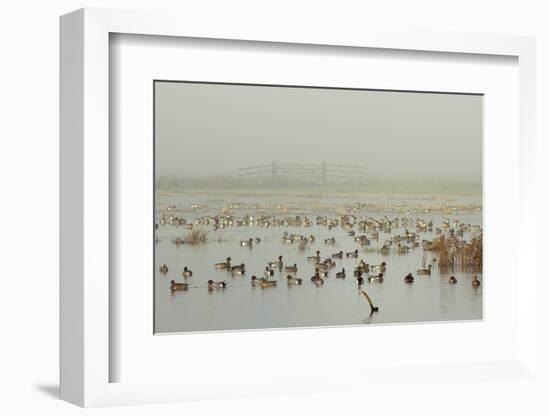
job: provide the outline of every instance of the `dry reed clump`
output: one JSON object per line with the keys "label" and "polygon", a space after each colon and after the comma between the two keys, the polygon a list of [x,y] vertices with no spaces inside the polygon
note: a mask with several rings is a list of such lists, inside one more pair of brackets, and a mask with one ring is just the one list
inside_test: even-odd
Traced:
{"label": "dry reed clump", "polygon": [[205,243],[207,240],[207,232],[201,229],[194,229],[186,235],[183,239],[184,243],[189,244],[194,244]]}
{"label": "dry reed clump", "polygon": [[473,238],[468,242],[461,242],[454,239],[449,239],[444,236],[440,236],[429,243],[429,250],[437,253],[439,267],[466,267],[481,271],[483,262],[483,244],[481,236]]}

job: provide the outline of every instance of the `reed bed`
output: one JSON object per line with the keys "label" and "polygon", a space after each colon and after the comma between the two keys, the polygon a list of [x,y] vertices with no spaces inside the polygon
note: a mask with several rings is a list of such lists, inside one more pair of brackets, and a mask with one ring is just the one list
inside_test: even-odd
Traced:
{"label": "reed bed", "polygon": [[189,244],[194,244],[205,243],[207,240],[207,232],[201,229],[195,229],[190,232],[184,237],[183,238],[184,243]]}
{"label": "reed bed", "polygon": [[477,271],[481,271],[483,262],[483,241],[482,236],[472,238],[469,242],[460,241],[455,238],[447,238],[444,234],[430,242],[426,250],[432,251],[437,253],[439,267],[444,268],[451,268],[456,267],[471,268]]}

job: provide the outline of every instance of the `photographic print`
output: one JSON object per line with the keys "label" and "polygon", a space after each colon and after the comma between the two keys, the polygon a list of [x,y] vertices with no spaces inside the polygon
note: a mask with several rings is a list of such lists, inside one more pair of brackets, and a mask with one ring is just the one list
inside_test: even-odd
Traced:
{"label": "photographic print", "polygon": [[154,333],[170,333],[471,320],[482,320],[483,290],[482,159],[483,95],[473,94],[171,81],[154,81],[155,210],[154,279]]}

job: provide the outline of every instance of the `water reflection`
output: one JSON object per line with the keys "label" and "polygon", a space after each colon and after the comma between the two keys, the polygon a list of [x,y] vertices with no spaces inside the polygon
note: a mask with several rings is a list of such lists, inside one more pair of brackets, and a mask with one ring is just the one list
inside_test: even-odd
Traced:
{"label": "water reflection", "polygon": [[[212,231],[208,226],[208,244],[172,244],[173,240],[186,234],[189,230],[182,226],[162,225],[157,229],[156,265],[167,263],[169,271],[164,275],[155,268],[155,332],[170,332],[372,324],[425,321],[481,319],[483,287],[472,288],[472,272],[468,270],[441,270],[435,265],[430,275],[416,275],[417,269],[421,267],[423,251],[421,247],[414,248],[405,254],[382,254],[379,250],[384,239],[404,232],[404,227],[395,227],[388,233],[380,233],[380,241],[372,240],[371,245],[359,248],[358,258],[335,258],[336,265],[324,279],[323,285],[316,285],[310,280],[314,273],[312,262],[307,260],[306,256],[314,256],[318,249],[324,258],[340,251],[352,252],[359,247],[347,230],[337,227],[318,226],[314,223],[307,227],[228,227]],[[182,207],[178,214],[190,220],[210,212],[216,214],[227,204],[227,198],[214,199],[198,194],[165,194],[159,196],[157,205]],[[372,265],[386,261],[388,266],[382,283],[365,281],[363,286],[380,312],[371,313],[369,304],[358,289],[352,272],[362,259]],[[277,286],[264,288],[251,286],[251,275],[262,276],[267,262],[274,261],[279,255],[283,256],[284,265],[297,265],[298,271],[294,276],[304,279],[302,285],[288,285],[285,270],[275,267],[272,279],[277,281]],[[330,197],[323,199],[323,204],[308,199],[296,197],[293,203],[298,207],[291,213],[308,212],[308,216],[324,215],[337,216],[332,207],[338,204],[353,204],[354,199],[337,198],[331,203]],[[476,211],[456,213],[415,213],[411,218],[423,217],[439,225],[445,217],[473,224],[481,224],[481,213]],[[284,230],[315,236],[315,241],[305,245],[281,244]],[[234,275],[224,270],[214,269],[214,264],[222,261],[230,256],[235,264],[246,263],[246,274]],[[186,265],[194,274],[185,280],[189,285],[188,290],[173,293],[169,290],[170,280],[184,281],[181,273]],[[277,198],[263,197],[261,211],[250,208],[239,211],[238,215],[254,215],[258,212],[270,214]],[[226,289],[210,291],[206,288],[208,280],[228,282]],[[251,237],[259,238],[261,242],[243,247],[240,242]],[[403,277],[410,272],[416,274],[413,284],[404,284]],[[376,212],[368,215],[396,217],[393,212]],[[433,239],[434,233],[420,231],[420,238]],[[448,283],[450,272],[459,280],[454,286]],[[335,271],[346,270],[346,278],[335,278]],[[239,199],[251,206],[257,196]],[[335,245],[326,245],[323,240],[335,237]],[[187,209],[192,203],[202,207],[199,211]],[[465,232],[464,240],[470,236]],[[481,281],[483,274],[477,273]]]}
{"label": "water reflection", "polygon": [[375,313],[379,313],[372,310],[371,311],[369,315],[366,319],[363,320],[363,323],[367,324],[371,324],[372,322],[373,317]]}

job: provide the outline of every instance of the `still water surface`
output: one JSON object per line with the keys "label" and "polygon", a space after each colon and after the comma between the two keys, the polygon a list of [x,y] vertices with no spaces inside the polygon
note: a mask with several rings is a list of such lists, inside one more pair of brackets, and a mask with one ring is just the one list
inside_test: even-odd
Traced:
{"label": "still water surface", "polygon": [[[306,195],[248,194],[159,191],[157,195],[156,223],[162,214],[185,218],[188,223],[203,215],[217,215],[223,211],[235,216],[266,214],[279,217],[306,215],[314,222],[311,227],[282,227],[234,226],[214,231],[212,226],[195,226],[208,232],[208,243],[192,245],[172,243],[175,238],[184,236],[190,231],[181,226],[160,225],[156,233],[155,254],[155,333],[199,331],[303,327],[459,320],[476,320],[482,318],[482,285],[474,289],[471,284],[473,272],[460,270],[441,271],[435,266],[430,276],[420,276],[415,272],[422,267],[423,248],[413,248],[406,254],[382,254],[376,251],[388,237],[417,229],[413,226],[393,228],[389,234],[380,232],[380,239],[363,248],[340,227],[331,228],[315,225],[316,216],[336,217],[360,202],[368,202],[356,215],[363,216],[433,220],[435,229],[445,218],[473,225],[481,225],[481,211],[478,197],[438,197],[418,195],[383,194],[364,196],[348,195],[312,197]],[[303,284],[288,286],[285,272],[276,270],[273,279],[278,280],[277,287],[263,288],[251,286],[250,277],[254,274],[260,277],[268,261],[275,261],[281,254],[285,265],[298,264],[297,277],[303,278]],[[362,285],[380,311],[371,315],[369,305],[358,289],[353,271],[361,259],[370,264],[388,263],[383,283],[366,283]],[[350,252],[359,248],[359,258],[335,259],[337,264],[320,287],[310,281],[315,266],[305,258],[320,250],[323,258],[340,251]],[[235,264],[245,263],[247,272],[244,276],[232,276],[227,271],[214,269],[214,263],[223,261],[230,256]],[[315,242],[308,244],[305,250],[299,250],[297,244],[281,244],[284,232],[315,236]],[[208,279],[228,282],[224,290],[207,291]],[[188,291],[170,292],[170,280],[189,283]],[[261,238],[261,242],[251,247],[241,247],[239,241],[251,238]],[[185,265],[194,273],[186,281],[180,276]],[[415,277],[414,284],[404,284],[403,277],[411,271]],[[420,240],[436,238],[435,232],[420,232]],[[334,273],[346,269],[347,278],[338,280]],[[159,265],[166,263],[169,268],[168,274],[159,273]],[[326,245],[323,240],[332,237],[336,238],[336,245]],[[451,273],[459,282],[453,286],[447,283]],[[426,265],[431,261],[434,253],[426,252]],[[465,233],[463,238],[468,241],[473,234]],[[482,282],[483,273],[476,273]]]}

